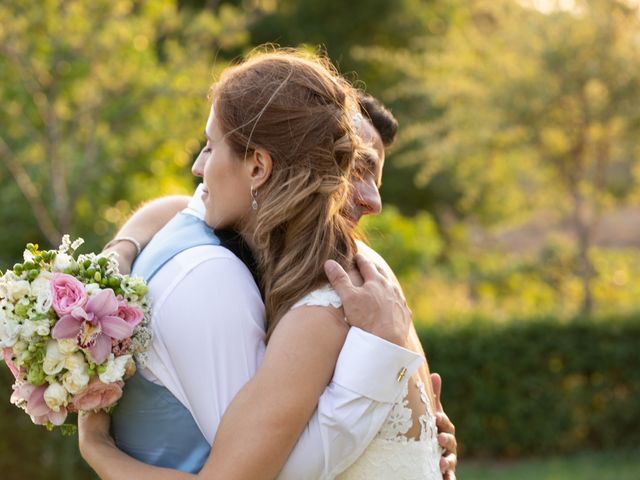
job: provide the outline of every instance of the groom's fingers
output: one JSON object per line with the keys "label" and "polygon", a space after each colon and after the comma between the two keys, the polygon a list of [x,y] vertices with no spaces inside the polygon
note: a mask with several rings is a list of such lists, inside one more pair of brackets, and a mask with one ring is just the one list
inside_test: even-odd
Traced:
{"label": "groom's fingers", "polygon": [[443,480],[455,480],[456,476],[455,475],[455,471],[457,464],[457,457],[453,454],[449,454],[449,455],[442,457],[440,461],[440,469],[443,474]]}
{"label": "groom's fingers", "polygon": [[352,293],[353,293],[354,287],[348,275],[341,265],[333,260],[327,260],[324,265],[325,273],[331,285],[343,301]]}
{"label": "groom's fingers", "polygon": [[384,276],[383,272],[370,260],[360,253],[357,253],[354,257],[359,271],[365,283],[368,281],[374,280],[377,276]]}
{"label": "groom's fingers", "polygon": [[436,415],[436,425],[439,433],[442,432],[450,434],[455,436],[455,427],[444,411],[437,411],[435,417]]}
{"label": "groom's fingers", "polygon": [[436,407],[437,411],[443,411],[441,400],[441,394],[442,380],[439,374],[434,372],[435,373],[431,373],[431,380],[436,401]]}
{"label": "groom's fingers", "polygon": [[447,454],[453,453],[454,455],[457,451],[457,443],[456,439],[454,435],[449,433],[440,432],[437,436],[438,444],[444,449]]}

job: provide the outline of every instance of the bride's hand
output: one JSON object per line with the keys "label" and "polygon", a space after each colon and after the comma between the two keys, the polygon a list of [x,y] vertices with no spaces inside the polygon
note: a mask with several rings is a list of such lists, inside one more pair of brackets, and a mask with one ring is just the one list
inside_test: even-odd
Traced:
{"label": "bride's hand", "polygon": [[92,453],[99,447],[109,446],[115,448],[115,443],[109,432],[111,419],[107,413],[101,412],[80,412],[78,415],[78,427],[79,447],[82,457],[91,465]]}

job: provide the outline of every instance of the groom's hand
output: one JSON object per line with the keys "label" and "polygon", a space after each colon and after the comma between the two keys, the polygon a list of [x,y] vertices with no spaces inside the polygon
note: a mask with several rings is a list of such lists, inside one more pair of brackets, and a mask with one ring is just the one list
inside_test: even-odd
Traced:
{"label": "groom's hand", "polygon": [[398,345],[406,347],[408,342],[409,329],[412,324],[412,315],[400,288],[394,279],[389,276],[382,268],[379,268],[371,261],[358,252],[355,257],[356,264],[364,282],[362,286],[355,286],[343,268],[335,261],[329,260],[324,264],[325,272],[332,286],[338,294],[342,301],[347,323]]}
{"label": "groom's hand", "polygon": [[436,373],[432,373],[431,378],[433,389],[436,399],[436,424],[438,431],[438,444],[442,447],[443,451],[440,461],[440,468],[443,475],[443,480],[456,480],[455,471],[457,464],[457,442],[455,436],[455,428],[443,409],[440,396],[441,392],[442,382],[440,375]]}

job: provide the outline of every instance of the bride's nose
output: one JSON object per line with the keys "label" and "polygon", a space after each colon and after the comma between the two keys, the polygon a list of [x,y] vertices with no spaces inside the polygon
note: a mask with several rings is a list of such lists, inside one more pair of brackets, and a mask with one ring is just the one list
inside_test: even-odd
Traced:
{"label": "bride's nose", "polygon": [[193,164],[191,169],[192,173],[194,176],[202,178],[204,174],[205,159],[203,158],[205,157],[202,152],[198,155],[198,156]]}

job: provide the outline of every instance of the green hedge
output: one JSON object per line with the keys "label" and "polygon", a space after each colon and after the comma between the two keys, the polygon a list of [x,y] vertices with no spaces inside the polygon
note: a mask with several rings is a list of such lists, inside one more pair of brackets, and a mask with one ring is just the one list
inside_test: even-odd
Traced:
{"label": "green hedge", "polygon": [[420,333],[432,369],[443,376],[443,403],[446,411],[455,424],[462,455],[478,457],[511,457],[572,452],[587,449],[605,449],[640,445],[640,315],[632,316],[591,320],[579,319],[563,323],[553,319],[514,321],[502,324],[480,321],[460,326],[433,326],[421,328]]}
{"label": "green hedge", "polygon": [[[519,321],[499,324],[483,321],[453,326],[444,325],[421,328],[419,332],[428,354],[432,370],[440,373],[444,379],[443,401],[447,412],[456,425],[462,457],[510,457],[634,446],[640,443],[640,315],[633,317],[574,321],[560,324],[554,319]],[[63,437],[57,432],[49,433],[31,424],[27,416],[8,403],[11,390],[8,369],[0,364],[0,470],[2,479],[67,480],[95,478],[79,457],[75,437]]]}

